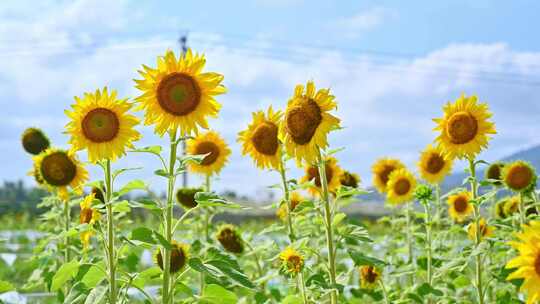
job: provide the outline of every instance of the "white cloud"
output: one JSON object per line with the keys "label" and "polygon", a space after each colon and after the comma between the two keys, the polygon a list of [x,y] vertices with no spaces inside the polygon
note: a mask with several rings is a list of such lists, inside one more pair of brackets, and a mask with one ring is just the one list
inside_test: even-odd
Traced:
{"label": "white cloud", "polygon": [[383,7],[374,7],[361,11],[351,16],[338,19],[331,24],[332,28],[338,31],[338,33],[350,38],[357,38],[367,31],[371,30],[379,26],[389,19],[393,18],[395,16],[395,12]]}

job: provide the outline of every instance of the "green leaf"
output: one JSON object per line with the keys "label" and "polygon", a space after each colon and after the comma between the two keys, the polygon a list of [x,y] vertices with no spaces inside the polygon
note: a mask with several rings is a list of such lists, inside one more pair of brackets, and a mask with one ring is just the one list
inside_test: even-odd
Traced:
{"label": "green leaf", "polygon": [[128,171],[131,171],[143,169],[143,167],[137,167],[133,168],[124,168],[116,170],[114,172],[112,176],[113,180],[117,178],[120,175]]}
{"label": "green leaf", "polygon": [[204,289],[202,295],[200,299],[200,303],[211,304],[235,304],[239,301],[235,293],[227,290],[219,285],[213,284],[207,284]]}
{"label": "green leaf", "polygon": [[434,289],[431,285],[426,282],[427,283],[424,283],[417,288],[417,293],[421,296],[423,297],[429,294],[432,294],[436,296],[443,296],[443,292],[437,289]]}
{"label": "green leaf", "polygon": [[155,175],[160,176],[165,178],[169,178],[169,175],[167,171],[163,169],[157,169],[159,170],[155,170],[154,173]]}
{"label": "green leaf", "polygon": [[387,263],[383,261],[376,258],[367,256],[360,252],[349,250],[348,252],[354,262],[355,266],[360,266],[367,265],[377,267],[384,267]]}
{"label": "green leaf", "polygon": [[131,152],[148,153],[153,154],[157,156],[161,156],[162,147],[158,145],[154,146],[149,146],[141,148],[139,148],[129,151]]}
{"label": "green leaf", "polygon": [[135,208],[142,208],[153,211],[161,211],[162,209],[156,201],[149,199],[143,199],[145,198],[134,201],[130,201],[129,203],[130,207]]}
{"label": "green leaf", "polygon": [[372,242],[372,241],[366,228],[357,225],[349,224],[340,229],[339,228],[340,235],[341,235],[346,239],[350,240],[354,240],[364,242]]}
{"label": "green leaf", "polygon": [[131,231],[131,238],[129,239],[139,241],[150,244],[156,244],[157,242],[155,238],[154,237],[154,233],[151,229],[144,227],[138,227]]}
{"label": "green leaf", "polygon": [[337,227],[346,217],[346,214],[342,212],[340,212],[335,215],[332,221],[332,225],[333,227]]}
{"label": "green leaf", "polygon": [[229,201],[212,192],[197,192],[195,196],[195,201],[200,205],[204,207],[204,206],[211,207],[211,206],[218,207],[223,207],[228,208],[239,209],[244,208],[240,205]]}
{"label": "green leaf", "polygon": [[180,162],[182,167],[184,167],[189,163],[194,163],[199,164],[203,161],[206,156],[210,154],[209,152],[208,154],[200,155],[185,155],[181,157],[178,157],[179,162]]}
{"label": "green leaf", "polygon": [[131,211],[131,209],[127,200],[123,200],[115,203],[113,203],[113,212],[116,213],[124,212],[126,213]]}
{"label": "green leaf", "polygon": [[88,295],[84,303],[85,304],[96,304],[101,303],[101,302],[105,296],[107,291],[107,288],[103,286],[99,286],[97,287],[92,289]]}
{"label": "green leaf", "polygon": [[135,280],[133,281],[133,285],[138,287],[139,288],[144,288],[145,285],[148,281],[161,275],[162,271],[159,267],[155,266],[147,269],[139,273],[139,274]]}
{"label": "green leaf", "polygon": [[155,231],[153,231],[155,237],[160,244],[165,248],[169,250],[173,249],[172,248],[172,246],[162,235]]}
{"label": "green leaf", "polygon": [[97,286],[102,280],[104,280],[107,274],[103,271],[105,264],[104,262],[100,262],[96,265],[92,265],[84,275],[82,278],[81,282],[86,286],[89,288],[93,288]]}
{"label": "green leaf", "polygon": [[15,290],[14,286],[9,282],[1,280],[0,281],[0,294],[3,293]]}
{"label": "green leaf", "polygon": [[287,295],[289,296],[285,297],[281,303],[282,304],[302,304],[302,300],[299,296],[293,295]]}
{"label": "green leaf", "polygon": [[143,180],[136,179],[129,182],[125,185],[118,191],[117,196],[121,196],[128,193],[129,192],[135,190],[147,190],[148,188],[146,184]]}
{"label": "green leaf", "polygon": [[55,274],[52,280],[51,291],[56,291],[63,287],[65,283],[76,275],[79,267],[78,261],[74,260],[73,261],[63,264]]}
{"label": "green leaf", "polygon": [[238,269],[235,269],[231,264],[226,262],[222,260],[209,260],[205,264],[213,266],[220,270],[221,272],[234,281],[247,288],[253,289],[255,286],[247,276],[242,272]]}

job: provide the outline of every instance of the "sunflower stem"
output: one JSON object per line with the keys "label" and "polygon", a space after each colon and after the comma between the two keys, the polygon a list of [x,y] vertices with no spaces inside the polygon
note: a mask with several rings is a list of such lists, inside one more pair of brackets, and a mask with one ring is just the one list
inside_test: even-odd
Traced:
{"label": "sunflower stem", "polygon": [[526,223],[526,214],[524,200],[524,196],[523,192],[520,192],[519,197],[520,201],[519,202],[520,223],[520,227]]}
{"label": "sunflower stem", "polygon": [[[177,135],[177,131],[176,129],[170,133],[170,150],[168,174],[168,180],[167,203],[165,210],[165,238],[169,244],[172,242],[173,236],[172,224],[174,219],[173,216],[173,201],[175,181],[175,167],[178,143],[176,139]],[[173,296],[171,288],[170,266],[171,252],[172,251],[162,246],[163,266],[162,298],[162,303],[169,303]]]}
{"label": "sunflower stem", "polygon": [[292,209],[290,198],[290,194],[286,176],[286,174],[284,162],[282,157],[280,157],[280,165],[279,169],[282,181],[284,192],[285,201],[287,209],[286,208],[287,213],[286,215],[287,219],[287,223],[289,238],[291,243],[294,242],[295,238],[292,221],[291,209]]}
{"label": "sunflower stem", "polygon": [[69,245],[70,247],[69,241],[68,232],[70,228],[70,217],[69,200],[65,200],[67,201],[64,201],[64,215],[65,227],[64,227],[66,235],[65,234],[64,244],[65,248],[64,249],[64,255],[65,263],[69,262],[70,258]]}
{"label": "sunflower stem", "polygon": [[326,238],[328,250],[328,264],[330,281],[332,288],[330,295],[331,304],[337,304],[338,295],[336,287],[336,273],[334,251],[333,236],[332,217],[332,213],[330,203],[328,187],[326,173],[326,167],[324,159],[322,158],[320,149],[318,149],[318,167],[319,175],[321,183],[322,191],[322,198],[324,206],[325,225],[326,231]]}
{"label": "sunflower stem", "polygon": [[[411,203],[407,201],[405,208],[407,236],[407,246],[408,252],[407,263],[412,266],[413,260],[413,251],[412,236],[411,209]],[[412,275],[411,274],[410,279],[411,284],[414,284],[414,276]]]}
{"label": "sunflower stem", "polygon": [[[482,255],[480,251],[475,257],[475,276],[477,292],[478,304],[484,304],[484,297],[482,277]],[[471,179],[470,182],[471,188],[471,192],[472,200],[475,201],[477,197],[478,186],[476,179],[476,171],[475,162],[474,158],[469,158],[469,167]],[[480,209],[476,201],[473,208],[475,221],[474,224],[476,229],[475,238],[475,245],[476,247],[480,246],[482,234],[480,226]]]}
{"label": "sunflower stem", "polygon": [[114,228],[114,217],[113,210],[111,202],[112,198],[112,193],[113,189],[111,171],[111,161],[107,159],[105,169],[106,195],[105,199],[106,201],[107,223],[107,244],[108,242],[107,248],[109,279],[109,298],[111,304],[115,304],[117,300],[116,271],[115,249]]}
{"label": "sunflower stem", "polygon": [[382,277],[379,281],[379,284],[381,288],[384,298],[386,304],[390,304],[390,303],[387,292],[386,288],[382,279]]}
{"label": "sunflower stem", "polygon": [[[431,209],[429,204],[429,200],[424,201],[425,217],[426,240],[427,249],[426,247],[427,255],[427,283],[432,286],[433,277],[432,260],[432,230]],[[431,299],[428,299],[428,303],[431,303]]]}
{"label": "sunflower stem", "polygon": [[298,284],[300,287],[300,291],[303,303],[306,304],[310,303],[308,301],[305,285],[304,280],[304,276],[302,271],[297,275]]}

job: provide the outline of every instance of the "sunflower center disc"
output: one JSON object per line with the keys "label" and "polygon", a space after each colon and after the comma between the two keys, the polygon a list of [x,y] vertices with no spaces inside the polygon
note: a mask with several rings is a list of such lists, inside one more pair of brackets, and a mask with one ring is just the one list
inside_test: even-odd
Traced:
{"label": "sunflower center disc", "polygon": [[382,182],[382,183],[386,185],[389,179],[389,176],[396,168],[392,166],[387,166],[389,165],[385,166],[381,172],[380,171],[379,177]]}
{"label": "sunflower center disc", "polygon": [[449,137],[451,142],[455,144],[464,144],[474,139],[477,133],[478,129],[478,125],[477,121],[473,116],[466,112],[457,112],[451,116],[448,122],[447,129],[447,134]]}
{"label": "sunflower center disc", "polygon": [[108,109],[104,108],[97,108],[88,112],[84,118],[82,122],[82,130],[86,138],[93,142],[98,143],[106,142],[111,140],[115,138],[119,131],[119,121],[117,115],[112,111]]}
{"label": "sunflower center disc", "polygon": [[41,173],[45,181],[49,184],[55,186],[65,186],[72,182],[76,175],[76,165],[72,161],[65,153],[61,152],[56,152],[51,154],[44,157],[41,163]]}
{"label": "sunflower center disc", "polygon": [[455,211],[459,213],[463,213],[467,208],[468,206],[468,202],[465,198],[461,197],[458,197],[454,203],[454,207]]}
{"label": "sunflower center disc", "polygon": [[500,180],[501,178],[501,165],[499,164],[492,164],[488,169],[487,176],[489,179]]}
{"label": "sunflower center disc", "polygon": [[[310,167],[308,170],[307,175],[308,173],[309,180],[314,180],[315,185],[320,188],[322,184],[321,183],[318,167]],[[325,172],[327,183],[330,183],[333,177],[333,173],[331,167],[327,164],[325,164]]]}
{"label": "sunflower center disc", "polygon": [[405,194],[408,193],[411,187],[411,186],[410,182],[406,179],[401,179],[397,181],[394,187],[394,190],[396,194],[400,196]]}
{"label": "sunflower center disc", "polygon": [[172,252],[171,250],[170,271],[171,273],[175,273],[179,271],[185,265],[186,261],[186,257],[183,248],[176,246],[176,249],[174,246]]}
{"label": "sunflower center disc", "polygon": [[278,129],[276,125],[269,122],[265,122],[256,128],[253,135],[251,139],[254,146],[256,150],[260,153],[267,155],[275,155],[278,148],[278,139],[277,137]]}
{"label": "sunflower center disc", "polygon": [[308,99],[307,101],[298,106],[291,108],[286,114],[285,121],[286,127],[294,142],[298,144],[303,145],[309,142],[315,133],[317,128],[322,120],[322,116],[321,111],[317,103],[311,99]]}
{"label": "sunflower center disc", "polygon": [[528,167],[524,166],[518,166],[514,167],[510,170],[506,179],[508,184],[511,188],[521,190],[528,186],[530,184],[532,177],[532,173],[530,169]]}
{"label": "sunflower center disc", "polygon": [[196,148],[196,154],[202,155],[207,154],[208,154],[202,161],[200,164],[204,166],[208,166],[212,164],[216,161],[219,156],[220,152],[219,148],[215,143],[207,141],[198,144]]}
{"label": "sunflower center disc", "polygon": [[288,263],[289,269],[291,269],[297,272],[300,270],[301,264],[301,259],[300,257],[296,255],[293,255],[289,257],[287,261]]}
{"label": "sunflower center disc", "polygon": [[86,224],[90,223],[91,219],[92,219],[93,213],[92,209],[88,208],[82,208],[80,212],[80,223],[83,224],[87,223]]}
{"label": "sunflower center disc", "polygon": [[373,271],[373,267],[372,266],[368,266],[366,272],[365,270],[364,276],[365,280],[370,283],[374,283],[375,282],[377,278],[377,274]]}
{"label": "sunflower center disc", "polygon": [[430,173],[431,174],[436,174],[440,172],[443,168],[445,164],[445,162],[443,158],[438,154],[433,153],[435,154],[431,154],[427,162],[425,167],[426,171]]}
{"label": "sunflower center disc", "polygon": [[230,252],[236,253],[240,253],[243,251],[243,247],[241,243],[235,233],[235,232],[230,229],[225,229],[223,230],[222,230],[218,239],[219,241],[223,246],[225,248]]}
{"label": "sunflower center disc", "polygon": [[195,80],[190,76],[183,73],[171,73],[163,78],[160,82],[157,89],[157,99],[162,109],[173,115],[180,116],[186,115],[194,111],[201,101],[201,91]]}

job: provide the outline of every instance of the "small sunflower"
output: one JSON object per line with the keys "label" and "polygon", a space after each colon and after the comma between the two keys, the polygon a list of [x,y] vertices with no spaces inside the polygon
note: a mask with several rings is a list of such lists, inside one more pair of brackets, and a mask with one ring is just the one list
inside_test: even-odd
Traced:
{"label": "small sunflower", "polygon": [[387,185],[387,197],[388,201],[395,205],[403,203],[410,201],[413,197],[416,186],[416,179],[413,174],[403,167],[402,169],[395,170],[390,174]]}
{"label": "small sunflower", "polygon": [[45,186],[50,190],[56,189],[62,198],[66,198],[68,186],[77,193],[82,193],[82,186],[88,179],[88,172],[77,158],[74,153],[54,148],[49,148],[33,158],[34,162],[38,169],[39,178],[43,181]]}
{"label": "small sunflower", "polygon": [[[171,243],[172,247],[170,265],[170,273],[176,273],[183,269],[189,257],[189,245],[183,243],[179,243],[173,240]],[[155,257],[156,263],[162,271],[164,270],[163,263],[163,259],[162,255],[161,250],[157,249]]]}
{"label": "small sunflower", "polygon": [[66,110],[65,113],[71,120],[66,126],[67,132],[71,137],[69,141],[74,151],[87,149],[89,161],[95,163],[99,161],[107,159],[113,161],[125,154],[126,148],[133,148],[132,142],[138,140],[141,136],[139,132],[134,130],[134,126],[138,124],[139,120],[134,116],[127,113],[131,109],[131,104],[125,99],[121,100],[117,98],[117,92],[114,90],[109,93],[106,86],[102,91],[96,89],[95,93],[85,93],[82,98],[75,97],[76,103],[72,105],[73,111]]}
{"label": "small sunflower", "polygon": [[373,179],[373,183],[374,185],[380,193],[385,193],[387,190],[387,185],[390,174],[395,170],[405,168],[405,165],[400,161],[396,159],[388,158],[383,158],[376,161],[372,167]]}
{"label": "small sunflower", "polygon": [[513,196],[506,199],[504,205],[504,212],[505,216],[510,216],[515,213],[519,211],[519,207],[521,202],[520,196],[518,195],[514,196]]}
{"label": "small sunflower", "polygon": [[493,184],[499,187],[502,183],[502,176],[501,174],[505,164],[502,162],[495,162],[491,164],[490,164],[485,173],[485,179],[489,179],[494,181]]}
{"label": "small sunflower", "polygon": [[327,136],[330,131],[339,127],[340,120],[329,112],[337,107],[334,96],[330,94],[329,89],[320,89],[317,91],[313,82],[308,81],[306,86],[301,85],[297,85],[293,96],[288,102],[283,121],[280,126],[280,137],[284,144],[287,153],[293,157],[299,162],[303,160],[311,163],[315,162],[318,156],[318,148],[325,149],[328,145]]}
{"label": "small sunflower", "polygon": [[512,241],[508,243],[519,252],[519,255],[508,262],[505,267],[508,269],[514,269],[515,271],[508,276],[506,280],[523,279],[524,280],[519,290],[527,294],[527,304],[532,304],[540,302],[540,221],[532,221],[528,224],[522,225],[523,232],[514,233],[518,240],[519,241]]}
{"label": "small sunflower", "polygon": [[432,145],[428,145],[426,149],[421,153],[420,160],[418,163],[418,166],[421,177],[428,182],[432,184],[438,184],[442,182],[445,177],[449,174],[452,168],[452,160],[444,157],[444,154],[440,147],[433,147]]}
{"label": "small sunflower", "polygon": [[31,154],[36,155],[44,151],[50,147],[50,142],[48,138],[43,131],[37,128],[28,128],[22,133],[21,139],[22,145],[25,151]]}
{"label": "small sunflower", "polygon": [[[80,220],[80,224],[87,224],[91,225],[100,219],[101,215],[97,209],[92,208],[92,203],[95,198],[95,194],[90,194],[83,199],[80,204],[80,214],[79,218]],[[89,246],[90,238],[94,233],[91,231],[85,231],[81,233],[81,240],[83,244],[83,248],[87,248]]]}
{"label": "small sunflower", "polygon": [[[306,200],[304,198],[298,191],[294,191],[290,193],[290,197],[289,197],[291,205],[291,212],[293,212],[299,204]],[[281,220],[285,220],[287,216],[287,206],[286,202],[283,201],[279,207],[276,213],[276,214]]]}
{"label": "small sunflower", "polygon": [[252,157],[256,164],[256,166],[262,169],[271,168],[278,170],[280,165],[281,152],[280,143],[278,137],[278,129],[282,114],[280,111],[274,111],[271,106],[268,109],[266,114],[262,111],[257,111],[252,114],[253,117],[251,122],[246,130],[239,132],[238,141],[242,143],[242,154],[244,155],[248,154]]}
{"label": "small sunflower", "polygon": [[373,266],[367,265],[359,267],[360,282],[360,286],[365,289],[370,289],[374,288],[379,280],[380,280],[381,274],[379,270]]}
{"label": "small sunflower", "polygon": [[[482,217],[479,221],[479,225],[481,233],[481,240],[485,237],[489,237],[492,235],[495,228],[491,226],[487,225],[486,220]],[[471,222],[468,227],[468,237],[473,243],[476,239],[476,224],[475,222]]]}
{"label": "small sunflower", "polygon": [[177,202],[185,208],[190,209],[195,207],[199,204],[195,201],[195,195],[199,192],[203,192],[203,188],[182,188],[177,190],[176,195]]}
{"label": "small sunflower", "polygon": [[227,224],[220,227],[216,235],[217,239],[226,251],[236,254],[241,254],[244,250],[244,246],[243,241],[235,226]]}
{"label": "small sunflower", "polygon": [[94,195],[95,199],[99,200],[101,203],[105,203],[105,195],[102,189],[106,188],[103,182],[101,182],[101,188],[99,187],[92,187],[91,192]]}
{"label": "small sunflower", "polygon": [[216,117],[222,105],[215,100],[215,96],[225,93],[227,89],[221,84],[223,76],[215,72],[201,72],[206,62],[204,55],[194,54],[189,48],[186,53],[177,58],[173,52],[169,50],[164,55],[157,58],[157,69],[143,65],[143,70],[139,72],[144,79],[135,80],[137,88],[143,92],[136,100],[139,104],[138,109],[145,110],[145,125],[155,124],[155,131],[162,136],[166,131],[180,129],[181,134],[186,135],[197,134],[200,128],[208,129],[207,117]]}
{"label": "small sunflower", "polygon": [[[333,157],[327,157],[325,160],[325,173],[329,192],[335,193],[340,186],[340,179],[343,171],[337,163],[337,159]],[[318,195],[322,190],[321,186],[322,186],[320,178],[318,165],[316,166],[309,164],[305,164],[305,174],[301,181],[303,183],[313,180],[315,185],[316,186],[308,188],[309,192],[314,195]]]}
{"label": "small sunflower", "polygon": [[295,276],[302,271],[304,264],[304,258],[298,251],[291,247],[288,247],[280,253],[279,257],[282,263],[282,268],[285,272]]}
{"label": "small sunflower", "polygon": [[360,177],[357,174],[349,172],[350,171],[343,170],[343,172],[340,178],[340,184],[344,186],[355,188],[358,188],[361,181]]}
{"label": "small sunflower", "polygon": [[231,150],[217,132],[209,131],[203,134],[200,134],[194,139],[189,140],[187,146],[187,153],[193,155],[203,155],[208,154],[201,162],[200,164],[194,163],[189,163],[189,168],[196,173],[208,175],[218,174],[222,169],[227,161],[228,158],[231,153]]}
{"label": "small sunflower", "polygon": [[448,197],[448,212],[451,218],[455,221],[459,223],[463,222],[466,218],[472,214],[474,210],[473,206],[470,202],[471,197],[471,193],[467,191],[463,191]]}
{"label": "small sunflower", "polygon": [[519,160],[505,165],[501,173],[502,180],[507,187],[512,190],[516,192],[528,192],[536,186],[536,182],[537,178],[535,170],[529,163],[521,160]]}
{"label": "small sunflower", "polygon": [[491,134],[496,134],[495,126],[493,122],[489,121],[492,115],[489,111],[487,104],[483,103],[478,103],[478,98],[474,96],[467,97],[464,94],[453,103],[448,102],[444,109],[444,118],[433,119],[437,126],[433,129],[440,132],[436,140],[444,152],[447,158],[474,158],[482,149],[487,147]]}
{"label": "small sunflower", "polygon": [[500,200],[495,204],[494,209],[495,214],[497,218],[504,219],[507,217],[504,210],[505,205],[508,198],[509,197],[507,197]]}

